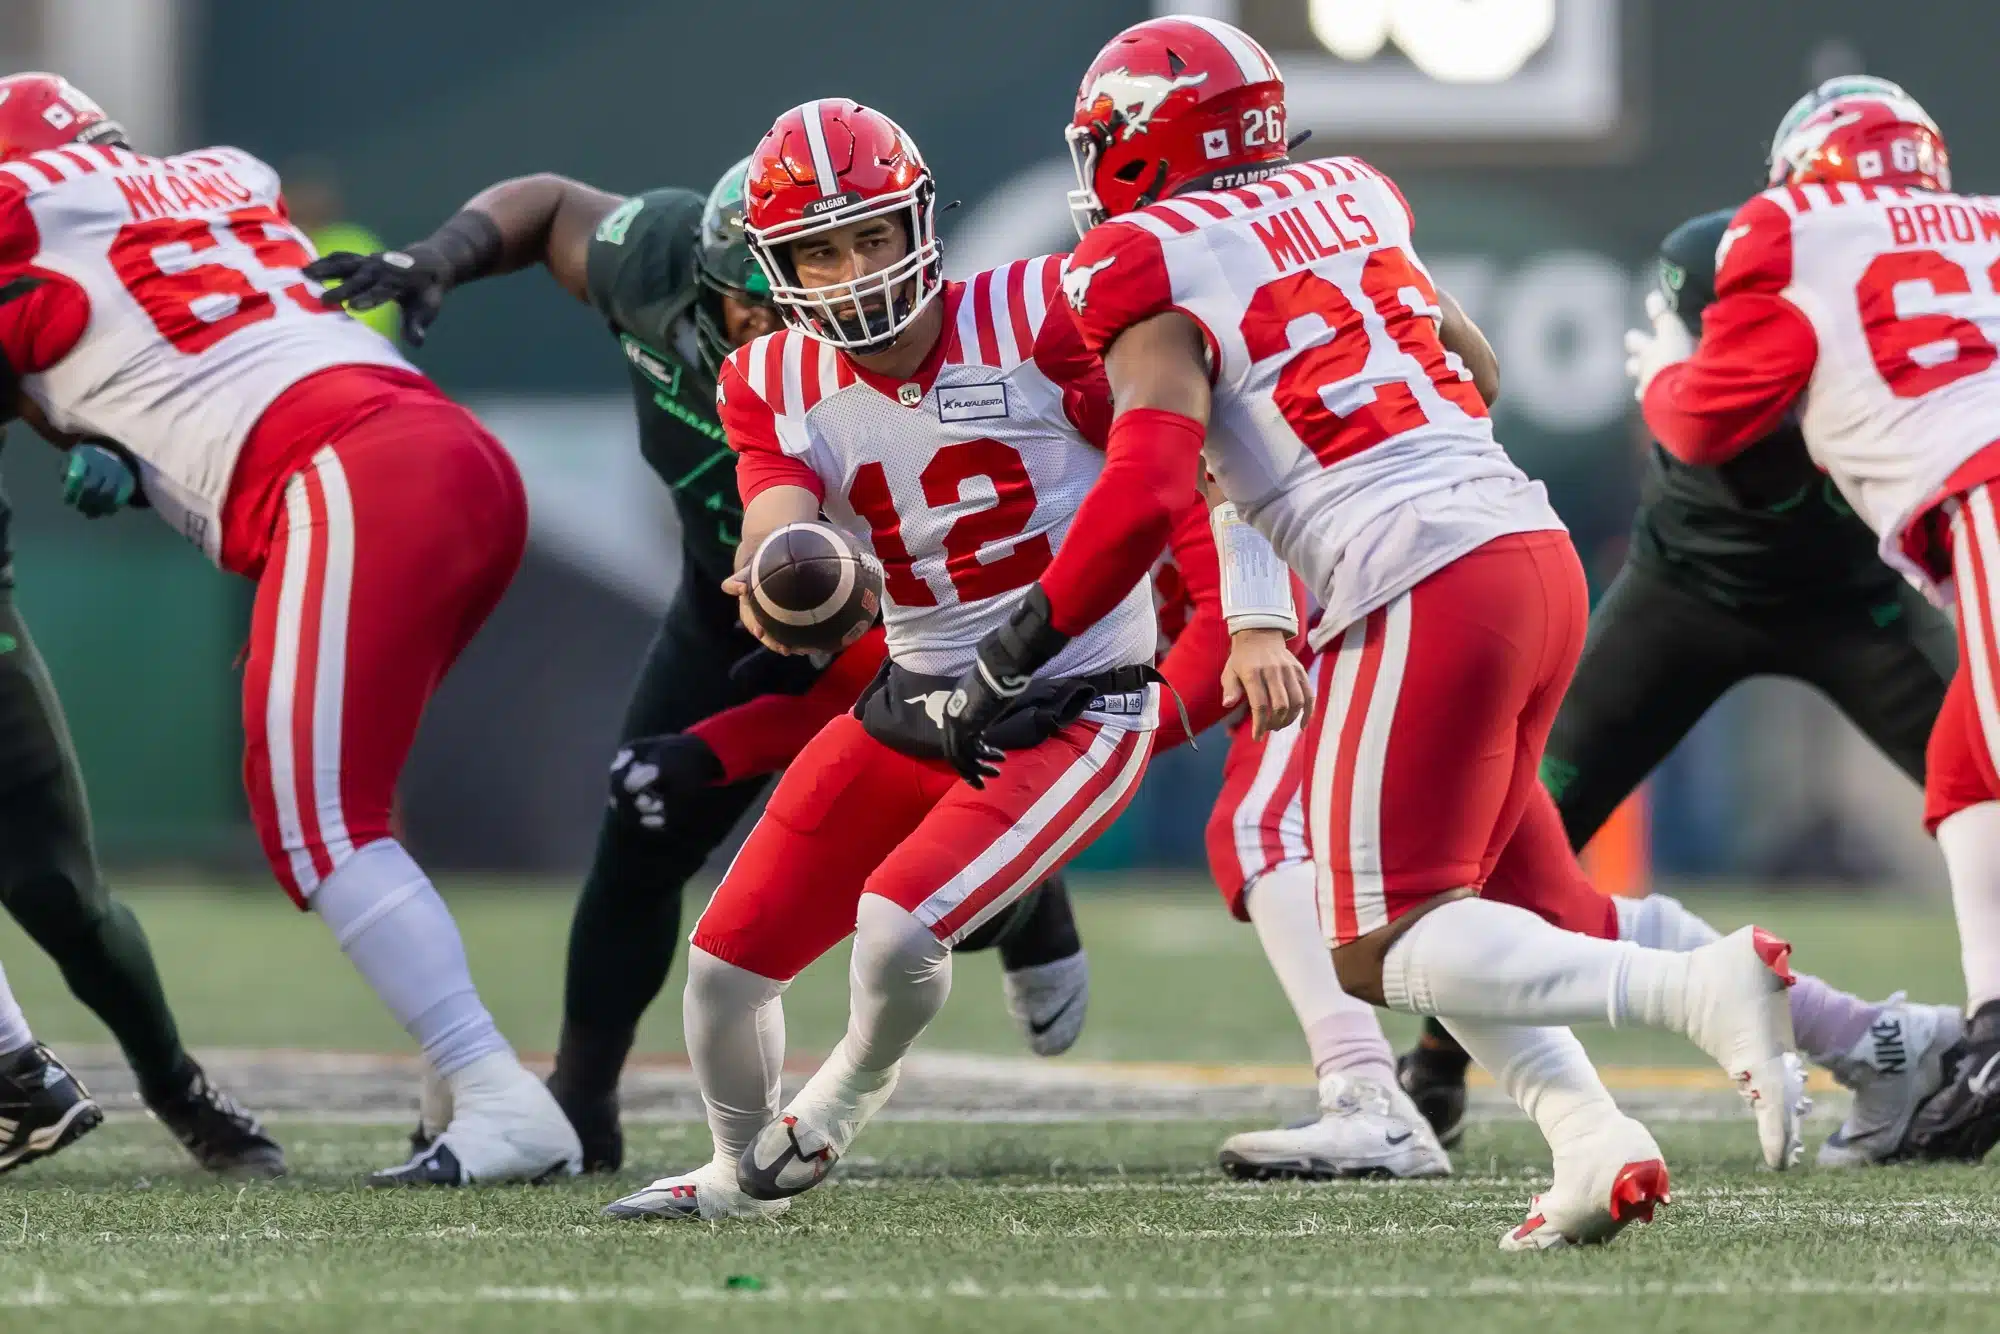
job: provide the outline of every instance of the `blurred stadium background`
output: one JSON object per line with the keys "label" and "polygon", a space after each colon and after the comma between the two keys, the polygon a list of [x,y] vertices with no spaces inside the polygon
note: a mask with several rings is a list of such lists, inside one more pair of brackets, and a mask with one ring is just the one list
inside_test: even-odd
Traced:
{"label": "blurred stadium background", "polygon": [[[249,0],[0,0],[0,67],[60,69],[93,92],[153,150],[239,143],[285,169],[297,206],[395,242],[421,235],[486,182],[551,169],[615,190],[706,184],[749,148],[776,112],[806,96],[841,92],[884,107],[917,135],[957,210],[945,216],[948,257],[957,272],[1069,243],[1061,130],[1077,74],[1107,34],[1150,13],[1146,0],[1014,0],[1006,5],[751,0],[716,6],[654,0],[344,0],[330,7]],[[2000,140],[1985,132],[1989,44],[1941,42],[1923,12],[1957,10],[1964,0],[1906,0],[1892,21],[1867,0],[1169,0],[1164,11],[1205,10],[1247,26],[1288,72],[1294,128],[1313,128],[1318,149],[1363,152],[1393,173],[1415,204],[1432,267],[1494,338],[1507,372],[1500,436],[1549,485],[1600,584],[1619,563],[1642,456],[1619,346],[1649,277],[1652,246],[1683,217],[1739,201],[1755,188],[1770,126],[1800,90],[1827,75],[1865,70],[1910,82],[1951,133],[1958,178],[1978,189],[2000,166]],[[636,451],[618,354],[590,314],[532,273],[460,293],[419,362],[484,415],[520,458],[533,495],[534,545],[516,587],[434,707],[403,794],[409,843],[429,866],[567,884],[585,860],[629,673],[679,574],[673,516]],[[19,594],[56,676],[83,754],[106,859],[117,872],[170,872],[179,881],[260,881],[239,785],[235,670],[250,588],[218,577],[163,527],[140,516],[91,525],[58,505],[55,458],[18,430],[4,470],[15,505]],[[1939,889],[1943,877],[1916,823],[1917,794],[1804,687],[1756,682],[1725,700],[1650,785],[1650,866],[1660,876]],[[1087,863],[1100,870],[1199,870],[1199,836],[1224,748],[1214,743],[1158,764],[1133,810]]]}

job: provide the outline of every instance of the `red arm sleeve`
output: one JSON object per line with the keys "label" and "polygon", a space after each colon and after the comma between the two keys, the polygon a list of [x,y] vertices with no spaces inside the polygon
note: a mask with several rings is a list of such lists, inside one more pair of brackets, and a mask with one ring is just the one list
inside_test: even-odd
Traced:
{"label": "red arm sleeve", "polygon": [[1664,368],[1647,387],[1641,405],[1648,428],[1669,452],[1692,465],[1723,463],[1775,429],[1809,382],[1817,357],[1816,337],[1808,318],[1782,294],[1792,279],[1791,217],[1773,200],[1760,196],[1741,209],[1726,233],[1718,258],[1717,299],[1703,311],[1701,340],[1692,359]]}
{"label": "red arm sleeve", "polygon": [[1074,516],[1063,545],[1039,581],[1050,602],[1052,627],[1073,637],[1107,615],[1147,572],[1168,538],[1176,512],[1198,497],[1196,478],[1205,431],[1199,422],[1169,411],[1141,407],[1119,414],[1111,428],[1104,469]]}
{"label": "red arm sleeve", "polygon": [[0,189],[0,355],[17,376],[47,371],[69,353],[82,336],[91,316],[87,294],[73,279],[35,264],[41,246],[38,231],[24,195],[17,190]]}
{"label": "red arm sleeve", "polygon": [[743,358],[761,351],[761,340],[738,349],[724,364],[717,386],[718,415],[731,447],[738,455],[736,474],[740,499],[746,507],[758,493],[776,484],[803,487],[823,502],[825,495],[824,483],[810,464],[785,452],[778,436],[775,414],[769,404],[752,390],[742,372]]}
{"label": "red arm sleeve", "polygon": [[798,695],[773,694],[761,696],[698,722],[686,730],[709,745],[724,769],[720,786],[782,770],[816,733],[835,717],[850,710],[886,658],[885,636],[879,625],[834,658],[826,671],[805,693]]}
{"label": "red arm sleeve", "polygon": [[[1221,608],[1221,573],[1205,500],[1199,498],[1174,516],[1168,542],[1191,613],[1158,667],[1179,704],[1163,700],[1160,725],[1154,739],[1154,753],[1178,746],[1221,720],[1225,712],[1221,702],[1221,672],[1230,652],[1230,637]],[[1184,707],[1189,719],[1184,727],[1180,713]]]}
{"label": "red arm sleeve", "polygon": [[[1119,413],[1107,431],[1105,468],[1070,525],[1065,543],[1041,579],[1056,630],[1074,636],[1108,614],[1149,569],[1166,542],[1176,514],[1197,498],[1196,481],[1205,430],[1199,423],[1175,413],[1139,407]],[[1123,331],[1139,321],[1173,308],[1170,281],[1158,240],[1136,226],[1110,223],[1092,229],[1073,254],[1060,282],[1069,315],[1085,349],[1098,357]]]}

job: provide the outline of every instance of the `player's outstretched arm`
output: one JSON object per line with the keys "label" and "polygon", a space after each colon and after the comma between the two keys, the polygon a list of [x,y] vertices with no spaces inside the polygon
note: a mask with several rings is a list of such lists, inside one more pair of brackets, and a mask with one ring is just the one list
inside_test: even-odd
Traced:
{"label": "player's outstretched arm", "polygon": [[787,647],[768,636],[749,596],[748,568],[757,550],[774,531],[790,523],[810,521],[818,517],[821,503],[819,495],[803,486],[773,483],[746,500],[739,544],[736,553],[736,570],[722,585],[724,591],[738,599],[741,620],[746,629],[764,646],[778,653],[795,653],[805,651]]}
{"label": "player's outstretched arm", "polygon": [[1817,337],[1810,319],[1786,296],[1793,279],[1793,241],[1789,214],[1769,196],[1756,196],[1737,211],[1718,248],[1714,301],[1700,311],[1700,342],[1693,345],[1679,315],[1658,291],[1649,296],[1646,307],[1654,328],[1627,334],[1628,361],[1645,422],[1661,445],[1678,459],[1698,466],[1724,463],[1775,429],[1809,384],[1817,358]]}
{"label": "player's outstretched arm", "polygon": [[1459,356],[1473,376],[1474,384],[1487,406],[1496,403],[1500,390],[1500,372],[1496,354],[1484,334],[1449,294],[1439,290],[1438,304],[1442,313],[1439,334],[1446,349]]}
{"label": "player's outstretched arm", "polygon": [[340,251],[320,258],[304,270],[312,280],[333,285],[321,296],[324,305],[364,311],[394,301],[402,307],[404,339],[420,347],[447,294],[454,286],[541,263],[577,299],[588,303],[587,266],[590,241],[598,224],[622,202],[620,197],[551,173],[500,181],[482,191],[427,238],[402,249],[365,256]]}
{"label": "player's outstretched arm", "polygon": [[1040,581],[1049,608],[1049,626],[1067,640],[1106,616],[1149,569],[1168,539],[1175,514],[1195,500],[1211,395],[1200,330],[1189,316],[1170,310],[1139,321],[1119,334],[1103,353],[1116,412],[1109,435],[1103,471],[1079,509],[1062,547]]}
{"label": "player's outstretched arm", "polygon": [[1117,413],[1109,432],[1104,468],[1070,524],[1063,545],[1039,582],[1028,590],[1005,623],[980,641],[973,666],[962,676],[946,706],[943,743],[947,759],[974,788],[998,772],[1000,753],[985,740],[985,730],[1072,638],[1106,616],[1147,573],[1165,545],[1176,513],[1197,500],[1197,479],[1210,399],[1201,332],[1188,316],[1170,310],[1138,321],[1118,334],[1103,355]]}

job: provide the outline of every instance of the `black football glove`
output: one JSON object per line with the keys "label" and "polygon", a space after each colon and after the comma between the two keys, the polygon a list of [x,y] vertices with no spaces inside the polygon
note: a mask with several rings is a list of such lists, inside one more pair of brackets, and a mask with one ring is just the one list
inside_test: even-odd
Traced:
{"label": "black football glove", "polygon": [[309,280],[332,285],[320,298],[325,307],[366,311],[394,301],[401,307],[401,337],[412,347],[422,346],[450,288],[492,272],[502,253],[503,241],[497,225],[482,211],[461,211],[430,237],[404,248],[365,255],[339,251],[317,259],[302,271]]}
{"label": "black football glove", "polygon": [[610,769],[610,805],[639,827],[656,832],[664,829],[668,802],[676,797],[719,781],[723,776],[721,762],[706,742],[688,734],[669,734],[628,740],[615,756]]}
{"label": "black football glove", "polygon": [[1050,625],[1051,610],[1042,585],[1034,584],[1016,606],[1006,622],[983,638],[977,648],[973,666],[960,677],[946,703],[942,728],[944,757],[973,789],[983,789],[985,780],[998,775],[1002,752],[986,735],[1001,713],[1027,689],[1035,672],[1056,656],[1070,639]]}
{"label": "black football glove", "polygon": [[760,646],[735,660],[728,672],[729,679],[738,690],[751,697],[778,694],[792,696],[805,695],[825,670],[834,655],[825,653],[785,654]]}

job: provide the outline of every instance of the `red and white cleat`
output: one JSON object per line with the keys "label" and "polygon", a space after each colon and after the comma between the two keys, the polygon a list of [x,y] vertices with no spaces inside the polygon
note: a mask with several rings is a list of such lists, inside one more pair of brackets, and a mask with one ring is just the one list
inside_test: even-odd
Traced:
{"label": "red and white cleat", "polygon": [[1795,980],[1788,966],[1791,945],[1758,927],[1747,927],[1690,953],[1685,1034],[1720,1064],[1749,1104],[1756,1119],[1764,1160],[1772,1169],[1783,1170],[1798,1162],[1803,1148],[1801,1121],[1810,1104],[1805,1094],[1805,1070],[1796,1053],[1787,990]]}
{"label": "red and white cleat", "polygon": [[1623,1116],[1600,1132],[1557,1153],[1554,1182],[1548,1191],[1533,1198],[1528,1219],[1500,1239],[1502,1251],[1550,1250],[1573,1245],[1603,1245],[1632,1223],[1651,1223],[1657,1206],[1670,1202],[1668,1170],[1654,1140],[1644,1125]]}

